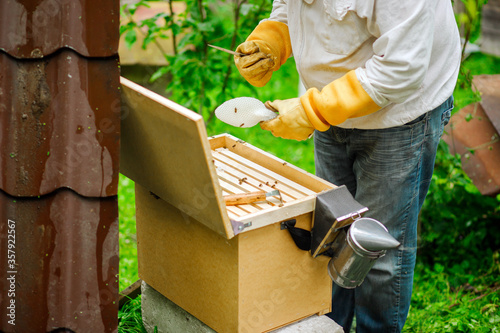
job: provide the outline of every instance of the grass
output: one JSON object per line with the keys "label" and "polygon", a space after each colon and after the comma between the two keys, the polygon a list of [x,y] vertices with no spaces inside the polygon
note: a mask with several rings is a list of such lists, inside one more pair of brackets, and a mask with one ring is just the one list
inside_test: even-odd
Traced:
{"label": "grass", "polygon": [[137,265],[137,248],[135,210],[135,191],[133,181],[120,174],[119,183],[118,204],[119,202],[119,232],[120,236],[119,241],[120,260],[119,271],[119,290],[122,290],[138,280]]}
{"label": "grass", "polygon": [[415,276],[413,296],[410,312],[404,331],[409,332],[500,332],[500,317],[498,309],[500,305],[500,300],[498,276],[500,267],[497,254],[492,266],[471,279],[468,283],[454,287],[450,281],[454,278],[444,267],[438,264],[433,267],[428,267],[421,262],[417,264]]}
{"label": "grass", "polygon": [[136,298],[131,300],[125,304],[119,312],[119,327],[118,331],[125,333],[147,333],[142,323],[141,308],[141,297],[139,296]]}
{"label": "grass", "polygon": [[[482,267],[476,271],[472,271],[466,267],[449,269],[438,263],[432,265],[418,260],[415,273],[414,290],[410,312],[404,331],[409,332],[500,332],[500,297],[499,288],[500,266],[498,249],[491,249],[491,267]],[[313,142],[309,140],[305,142],[297,142],[275,138],[270,133],[261,131],[258,126],[247,129],[230,127],[217,120],[207,126],[208,135],[223,133],[229,133],[277,156],[309,172],[314,173]],[[137,280],[137,257],[135,219],[134,184],[124,176],[120,176],[119,196],[120,214],[120,291]],[[276,73],[271,87],[259,88],[259,98],[263,101],[276,98],[283,99],[297,96],[297,74],[288,75],[286,69]],[[140,297],[125,306],[120,312],[119,332],[145,332],[141,322]],[[470,70],[469,75],[500,73],[500,59],[478,53],[470,56],[464,64],[465,73]],[[455,91],[455,111],[476,100],[465,80],[466,75],[462,75]],[[285,66],[293,67],[293,62],[289,62]],[[464,273],[467,276],[456,276]]]}

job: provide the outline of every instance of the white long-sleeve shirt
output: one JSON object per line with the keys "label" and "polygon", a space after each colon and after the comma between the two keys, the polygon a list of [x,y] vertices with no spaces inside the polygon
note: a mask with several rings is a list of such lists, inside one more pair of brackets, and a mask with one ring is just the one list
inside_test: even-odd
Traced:
{"label": "white long-sleeve shirt", "polygon": [[455,86],[460,64],[460,39],[450,0],[274,0],[272,12],[269,19],[288,24],[293,52],[300,78],[306,89],[315,87],[320,90],[326,85],[351,70],[356,70],[357,77],[368,94],[383,109],[364,117],[348,119],[340,127],[365,129],[386,128],[402,125],[433,109],[441,104],[452,95]]}

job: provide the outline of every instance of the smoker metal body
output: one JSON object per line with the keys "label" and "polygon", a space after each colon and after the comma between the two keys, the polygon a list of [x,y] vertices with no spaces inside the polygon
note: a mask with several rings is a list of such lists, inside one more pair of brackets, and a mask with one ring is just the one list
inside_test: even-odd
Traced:
{"label": "smoker metal body", "polygon": [[[347,232],[343,230],[336,239],[332,247],[334,254],[328,265],[328,272],[332,280],[338,285],[344,288],[351,289],[361,285],[364,279],[373,266],[376,260],[382,257],[386,254],[387,249],[375,250],[369,250],[362,246],[357,236],[360,235],[355,232],[358,222],[367,222],[377,224],[387,232],[387,229],[379,222],[373,219],[361,218],[353,223]],[[387,233],[388,236],[392,237]]]}
{"label": "smoker metal body", "polygon": [[355,200],[345,186],[341,186],[321,194],[316,199],[314,223],[311,233],[311,255],[315,257],[322,255],[331,256],[328,266],[328,272],[331,279],[338,285],[344,288],[351,289],[360,285],[378,258],[384,256],[387,250],[398,247],[400,243],[389,234],[387,228],[376,219],[361,217],[369,209],[361,205]]}

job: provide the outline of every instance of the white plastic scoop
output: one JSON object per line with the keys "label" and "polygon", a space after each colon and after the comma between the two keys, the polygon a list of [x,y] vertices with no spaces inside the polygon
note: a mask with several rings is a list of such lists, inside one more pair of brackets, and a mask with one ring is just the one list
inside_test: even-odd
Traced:
{"label": "white plastic scoop", "polygon": [[274,118],[279,114],[266,108],[263,102],[257,99],[249,97],[239,97],[227,101],[222,104],[215,110],[215,114],[218,119],[230,125],[237,127],[252,127],[259,123],[259,122],[269,120]]}

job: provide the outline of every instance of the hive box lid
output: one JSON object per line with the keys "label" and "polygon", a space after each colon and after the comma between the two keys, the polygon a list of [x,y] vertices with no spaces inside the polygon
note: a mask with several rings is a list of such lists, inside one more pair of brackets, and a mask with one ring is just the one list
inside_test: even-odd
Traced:
{"label": "hive box lid", "polygon": [[121,173],[150,190],[154,194],[178,208],[184,213],[194,218],[216,232],[229,238],[233,235],[231,224],[225,211],[214,165],[209,159],[211,153],[202,116],[144,88],[122,77],[122,106],[120,166]]}
{"label": "hive box lid", "polygon": [[[313,212],[317,193],[334,188],[335,186],[247,143],[227,134],[219,135],[208,139],[202,116],[187,109],[122,77],[122,106],[120,172],[150,191],[152,196],[157,196],[179,209],[185,216],[187,223],[191,217],[217,233],[229,239],[241,232],[245,232],[307,213]],[[284,204],[282,206],[277,198],[270,198],[268,202],[226,207],[223,195],[256,191],[269,191],[277,188],[283,195]]]}

